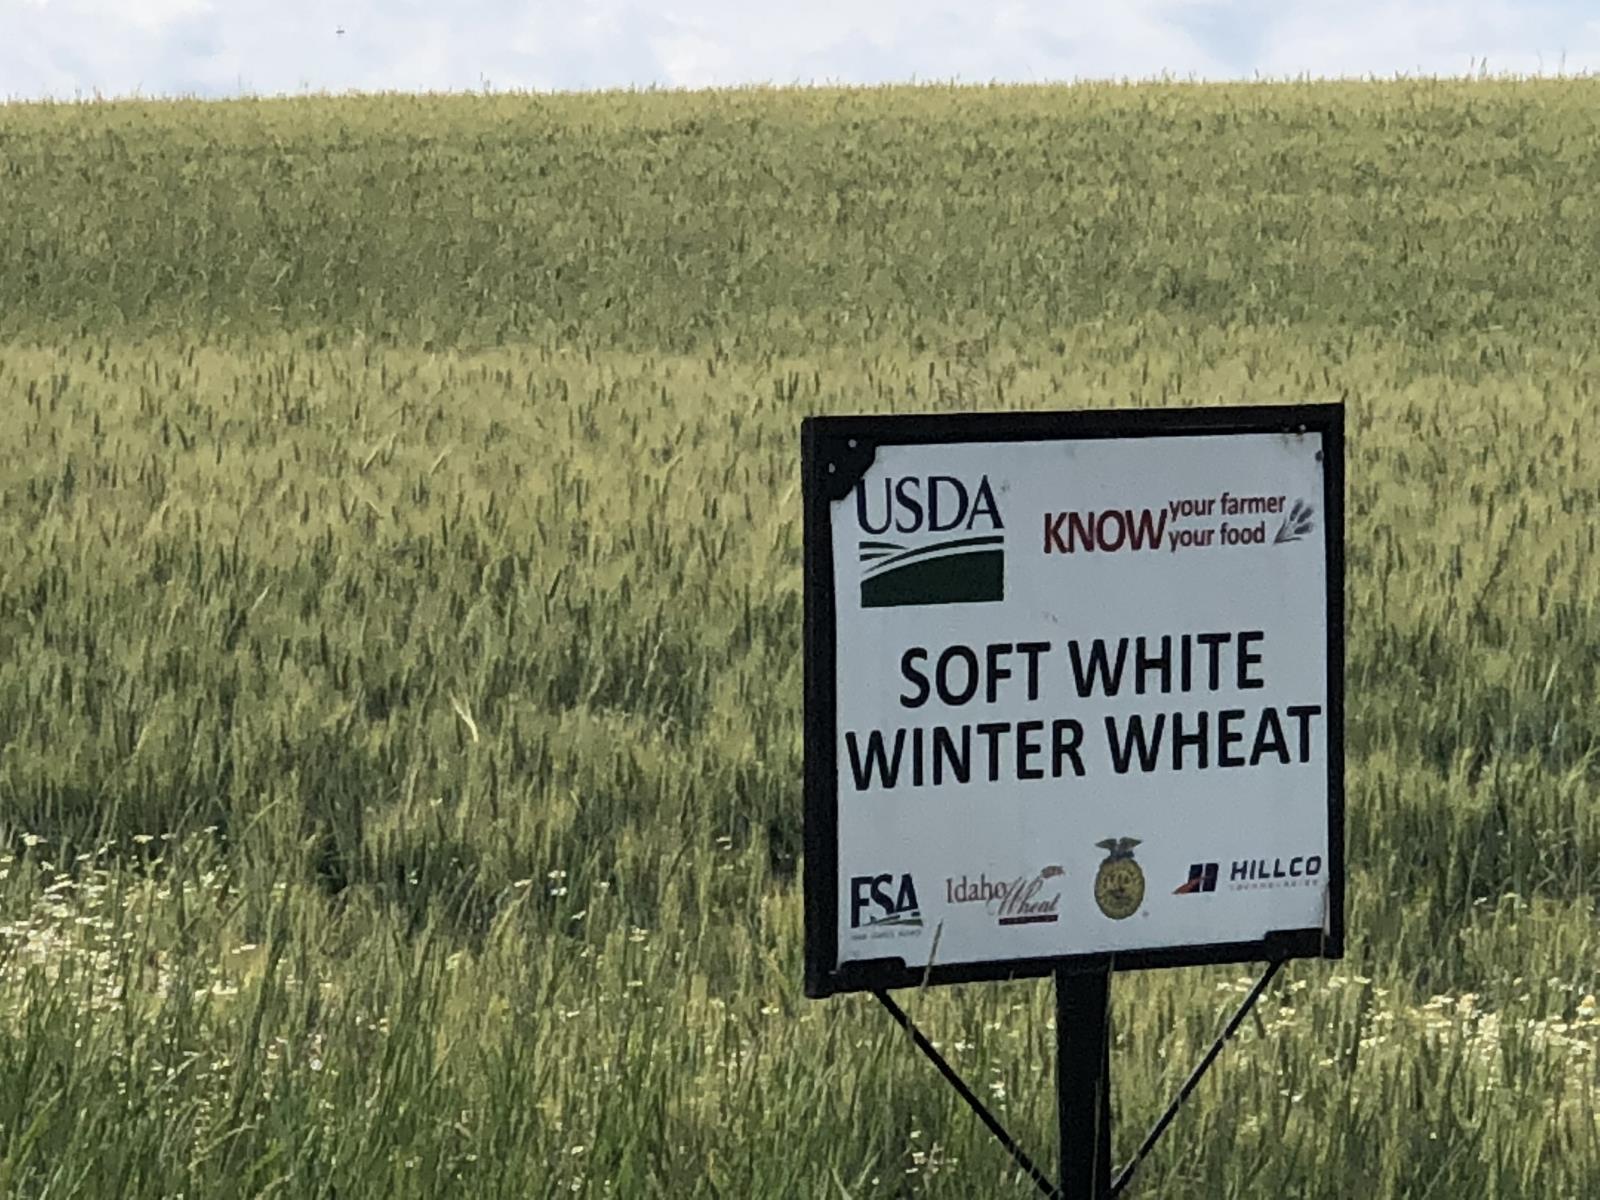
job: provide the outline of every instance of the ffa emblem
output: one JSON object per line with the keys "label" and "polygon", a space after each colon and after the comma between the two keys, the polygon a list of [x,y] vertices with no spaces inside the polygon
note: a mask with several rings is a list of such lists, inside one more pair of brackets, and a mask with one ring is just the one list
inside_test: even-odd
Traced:
{"label": "ffa emblem", "polygon": [[1140,843],[1140,839],[1123,837],[1099,841],[1096,846],[1107,850],[1107,857],[1100,863],[1094,882],[1094,895],[1100,910],[1109,918],[1120,920],[1133,915],[1139,908],[1144,897],[1145,881],[1141,866],[1133,859],[1133,847]]}

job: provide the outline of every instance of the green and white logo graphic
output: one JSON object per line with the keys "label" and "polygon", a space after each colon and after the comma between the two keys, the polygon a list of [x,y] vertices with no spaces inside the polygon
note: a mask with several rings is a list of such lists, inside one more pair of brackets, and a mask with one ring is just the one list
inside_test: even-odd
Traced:
{"label": "green and white logo graphic", "polygon": [[[864,534],[876,535],[860,540],[861,606],[869,608],[1003,601],[1004,597],[1004,526],[987,475],[974,488],[951,475],[884,477],[880,490],[875,484],[869,499],[867,482],[856,485],[857,524]],[[890,540],[882,534],[912,535],[903,540]]]}
{"label": "green and white logo graphic", "polygon": [[1004,560],[1003,537],[997,535],[967,538],[956,538],[911,549],[896,543],[863,540],[860,544],[860,556],[865,569],[861,584],[861,604],[865,608],[971,602],[1000,601],[1004,595]]}

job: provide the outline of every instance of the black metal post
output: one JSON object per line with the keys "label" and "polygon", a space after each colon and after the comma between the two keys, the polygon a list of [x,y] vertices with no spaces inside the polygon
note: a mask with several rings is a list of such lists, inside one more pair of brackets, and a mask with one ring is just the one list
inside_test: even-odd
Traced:
{"label": "black metal post", "polygon": [[1062,1200],[1060,1192],[1045,1174],[1033,1163],[989,1110],[886,991],[877,989],[873,994],[901,1027],[906,1030],[919,1050],[927,1057],[1014,1159],[1027,1176],[1035,1183],[1041,1193],[1052,1200]]}
{"label": "black metal post", "polygon": [[1128,1185],[1137,1169],[1178,1113],[1179,1109],[1220,1054],[1224,1046],[1262,995],[1283,964],[1282,958],[1271,961],[1266,971],[1234,1014],[1199,1064],[1184,1083],[1176,1097],[1137,1150],[1132,1158],[1113,1181],[1111,1194],[1115,1198]]}
{"label": "black metal post", "polygon": [[1064,1200],[1109,1200],[1112,1165],[1111,1161],[1109,995],[1110,965],[1083,973],[1056,969],[1057,1099],[1061,1148],[1061,1188]]}

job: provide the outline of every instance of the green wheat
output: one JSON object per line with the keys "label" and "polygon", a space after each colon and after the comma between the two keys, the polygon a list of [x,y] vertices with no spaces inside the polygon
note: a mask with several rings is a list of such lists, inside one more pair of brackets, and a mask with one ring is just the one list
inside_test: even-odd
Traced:
{"label": "green wheat", "polygon": [[[1139,1196],[1585,1197],[1600,1194],[1596,893],[1600,886],[1600,465],[1594,443],[1599,81],[880,90],[0,107],[0,1194],[35,1197],[1028,1197],[1032,1188],[869,999],[802,1000],[799,421],[804,414],[1343,401],[1348,405],[1350,958],[1290,966],[1137,1178]],[[905,1001],[1040,1161],[1054,1161],[1048,984],[943,988]],[[1244,968],[1128,974],[1115,983],[1117,1158],[1138,1142],[1249,982]]]}

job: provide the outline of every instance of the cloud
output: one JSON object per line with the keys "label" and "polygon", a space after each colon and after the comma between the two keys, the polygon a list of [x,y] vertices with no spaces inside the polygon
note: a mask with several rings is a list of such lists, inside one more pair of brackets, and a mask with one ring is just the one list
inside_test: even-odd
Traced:
{"label": "cloud", "polygon": [[1262,70],[1278,76],[1306,73],[1373,74],[1461,74],[1474,69],[1527,75],[1600,70],[1600,22],[1587,18],[1584,5],[1468,0],[1395,4],[1356,0],[1335,8],[1317,5],[1293,6],[1273,24],[1261,50]]}
{"label": "cloud", "polygon": [[800,6],[738,0],[459,0],[449,5],[396,0],[0,0],[0,98],[195,94],[209,96],[360,90],[584,89],[656,85],[694,87],[765,83],[874,83],[919,80],[1040,82],[1095,78],[1230,78],[1418,73],[1461,74],[1486,57],[1490,69],[1525,73],[1600,70],[1600,25],[1579,1],[1440,0],[1128,0],[1064,4],[1033,0],[815,0]]}

